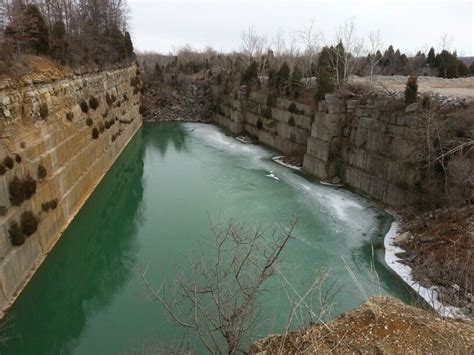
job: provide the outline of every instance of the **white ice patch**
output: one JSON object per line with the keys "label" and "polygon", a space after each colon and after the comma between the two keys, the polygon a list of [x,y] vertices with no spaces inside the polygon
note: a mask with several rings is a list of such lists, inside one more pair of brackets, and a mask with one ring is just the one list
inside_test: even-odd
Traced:
{"label": "white ice patch", "polygon": [[266,175],[266,176],[274,179],[278,181],[281,180],[271,171],[270,170],[269,174]]}
{"label": "white ice patch", "polygon": [[283,160],[283,156],[276,156],[272,158],[272,160],[281,165],[292,169],[295,170],[301,171],[302,169],[301,167],[286,163]]}
{"label": "white ice patch", "polygon": [[459,308],[447,305],[444,305],[439,301],[438,294],[436,287],[426,288],[422,286],[417,282],[413,280],[411,273],[412,271],[410,267],[400,262],[401,260],[396,254],[404,252],[404,250],[398,246],[394,245],[394,241],[400,229],[400,224],[398,216],[392,215],[394,218],[390,229],[384,238],[385,256],[385,260],[388,266],[397,274],[435,310],[443,317],[467,319]]}

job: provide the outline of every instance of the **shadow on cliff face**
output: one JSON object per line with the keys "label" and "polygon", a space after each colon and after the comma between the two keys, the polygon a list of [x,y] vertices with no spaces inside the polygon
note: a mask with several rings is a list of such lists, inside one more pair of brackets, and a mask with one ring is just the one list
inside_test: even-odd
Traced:
{"label": "shadow on cliff face", "polygon": [[172,123],[160,123],[158,124],[149,124],[153,126],[153,130],[145,130],[146,139],[152,146],[158,149],[163,158],[166,154],[168,149],[172,145],[177,152],[183,151],[187,151],[186,141],[188,137],[188,133],[186,129],[183,125]]}
{"label": "shadow on cliff face", "polygon": [[143,197],[143,184],[142,186],[144,148],[142,140],[142,132],[140,130],[121,155],[66,231],[45,263],[39,270],[16,303],[10,314],[13,326],[10,331],[13,338],[4,344],[5,353],[26,354],[47,354],[70,353],[74,347],[78,337],[86,328],[86,319],[106,308],[112,301],[114,294],[124,286],[133,275],[137,249],[136,230],[141,218],[140,208]]}

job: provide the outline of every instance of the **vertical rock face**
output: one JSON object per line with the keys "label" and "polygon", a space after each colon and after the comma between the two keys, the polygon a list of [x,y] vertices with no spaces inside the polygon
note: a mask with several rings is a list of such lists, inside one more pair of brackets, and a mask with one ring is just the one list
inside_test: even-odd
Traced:
{"label": "vertical rock face", "polygon": [[[261,142],[288,155],[303,155],[306,150],[307,137],[310,135],[312,118],[314,115],[314,109],[309,106],[287,100],[283,98],[275,98],[273,106],[268,106],[268,100],[266,95],[256,92],[252,92],[248,98],[245,91],[239,93],[238,97],[221,96],[218,103],[214,104],[214,110],[213,117],[214,121],[224,126],[235,134],[246,133],[255,137]],[[212,96],[216,97],[215,91]]]}
{"label": "vertical rock face", "polygon": [[[67,226],[123,149],[142,125],[142,119],[139,112],[140,92],[136,66],[124,69],[69,77],[57,80],[6,81],[0,84],[0,163],[5,161],[3,172],[0,165],[0,309],[5,309],[10,305],[59,238],[61,233]],[[37,229],[18,246],[12,245],[10,230],[16,221],[20,224],[20,229],[24,229],[21,222],[23,212],[32,212],[39,222]],[[15,200],[12,194],[11,182],[15,179],[23,183],[29,175],[36,181],[36,190],[30,198]],[[6,157],[12,157],[13,167],[6,166],[11,165]]]}
{"label": "vertical rock face", "polygon": [[215,122],[226,127],[235,134],[246,133],[256,137],[259,141],[288,155],[304,155],[303,167],[306,172],[322,180],[343,183],[376,200],[391,206],[401,206],[410,204],[413,199],[416,182],[419,178],[415,169],[409,162],[416,149],[413,140],[416,123],[416,115],[398,114],[377,107],[373,104],[363,103],[358,99],[346,100],[337,95],[327,95],[325,100],[319,103],[316,114],[312,107],[280,98],[276,99],[275,107],[269,107],[266,95],[252,92],[248,98],[243,91],[236,98],[212,92],[215,99],[213,118]]}
{"label": "vertical rock face", "polygon": [[413,141],[416,123],[416,117],[412,115],[398,115],[388,112],[376,107],[372,104],[362,103],[358,99],[348,100],[343,100],[336,95],[327,95],[326,100],[320,103],[313,123],[311,135],[308,140],[308,148],[304,158],[303,168],[311,174],[321,179],[328,181],[336,179],[374,199],[391,206],[400,206],[407,205],[413,202],[415,184],[419,177],[416,170],[410,163],[411,158],[417,149]]}

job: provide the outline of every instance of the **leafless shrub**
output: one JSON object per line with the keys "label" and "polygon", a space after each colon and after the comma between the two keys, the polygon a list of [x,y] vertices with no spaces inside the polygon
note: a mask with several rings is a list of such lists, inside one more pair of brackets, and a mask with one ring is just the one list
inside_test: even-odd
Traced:
{"label": "leafless shrub", "polygon": [[152,287],[146,278],[146,269],[140,272],[150,299],[160,304],[174,323],[191,333],[211,353],[226,353],[233,354],[245,351],[245,344],[261,320],[257,298],[263,291],[264,284],[276,273],[276,267],[282,252],[292,237],[297,222],[295,218],[287,227],[281,226],[269,233],[261,227],[251,231],[241,223],[231,219],[227,224],[211,223],[211,228],[214,244],[212,258],[206,257],[201,247],[199,256],[192,262],[190,270],[179,268],[172,286],[173,292],[166,292],[169,285],[165,283],[157,290]]}

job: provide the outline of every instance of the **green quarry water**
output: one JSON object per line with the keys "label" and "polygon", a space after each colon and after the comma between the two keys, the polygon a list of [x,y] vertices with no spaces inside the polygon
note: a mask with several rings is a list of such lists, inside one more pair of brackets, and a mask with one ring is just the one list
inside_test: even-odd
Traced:
{"label": "green quarry water", "polygon": [[[370,297],[376,291],[409,301],[410,296],[404,284],[383,266],[383,237],[391,221],[390,217],[364,199],[350,192],[321,185],[270,160],[274,152],[259,146],[241,144],[212,125],[171,123],[148,125],[138,132],[69,227],[8,314],[8,327],[6,331],[12,338],[0,346],[0,354],[109,354],[126,353],[145,344],[168,344],[179,334],[159,305],[148,301],[141,281],[135,270],[137,265],[148,266],[148,280],[157,287],[166,279],[172,279],[177,265],[184,265],[199,245],[210,245],[209,218],[236,217],[248,224],[273,227],[280,223],[286,226],[297,211],[299,216],[295,237],[283,254],[281,268],[298,290],[304,290],[320,269],[329,270],[332,278],[341,289],[334,300],[332,317],[359,305],[366,299],[346,269],[344,259]],[[266,320],[255,337],[282,331],[287,317],[288,301],[284,291],[273,290],[262,295],[262,312]],[[373,281],[372,262],[378,274],[380,291]]]}

